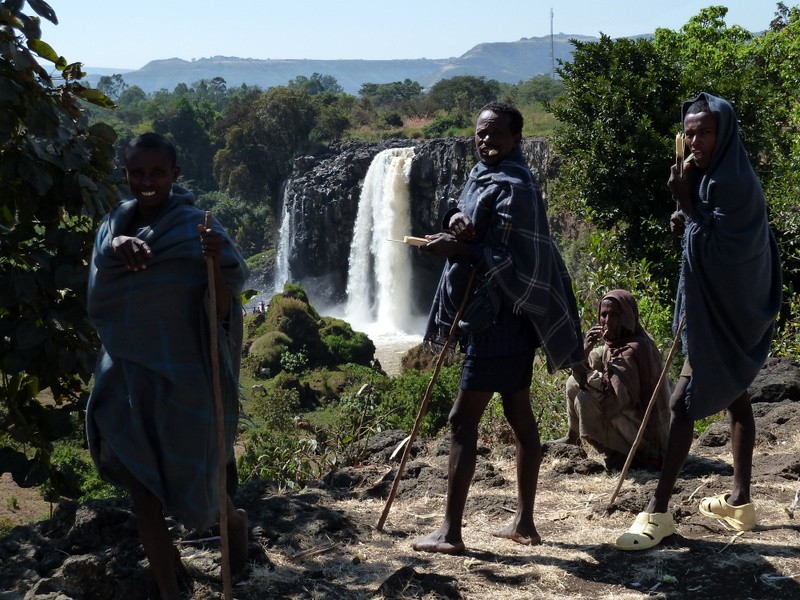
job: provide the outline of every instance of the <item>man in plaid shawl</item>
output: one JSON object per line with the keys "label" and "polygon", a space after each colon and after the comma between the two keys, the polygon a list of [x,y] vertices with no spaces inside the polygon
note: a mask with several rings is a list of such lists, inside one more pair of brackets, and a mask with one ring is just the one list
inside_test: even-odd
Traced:
{"label": "man in plaid shawl", "polygon": [[429,242],[423,249],[447,259],[432,308],[425,340],[437,344],[450,328],[474,270],[478,279],[458,326],[461,345],[466,354],[458,396],[450,414],[451,436],[448,488],[444,523],[438,530],[412,543],[415,550],[459,554],[465,549],[461,533],[463,511],[476,462],[478,423],[494,392],[500,392],[506,417],[517,439],[517,468],[518,508],[512,522],[492,534],[523,544],[537,544],[542,542],[532,519],[541,455],[539,431],[530,406],[530,389],[535,348],[543,347],[550,372],[582,363],[583,354],[578,315],[570,280],[560,256],[551,239],[543,201],[520,148],[523,120],[518,110],[507,103],[492,102],[481,109],[476,125],[475,141],[480,160],[471,173],[457,208],[445,214],[444,233],[426,236]]}

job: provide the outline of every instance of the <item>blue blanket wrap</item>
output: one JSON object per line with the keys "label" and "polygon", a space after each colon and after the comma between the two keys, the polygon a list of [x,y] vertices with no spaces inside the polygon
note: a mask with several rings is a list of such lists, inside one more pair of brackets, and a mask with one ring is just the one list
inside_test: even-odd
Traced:
{"label": "blue blanket wrap", "polygon": [[[464,328],[472,317],[484,318],[473,310],[474,304],[480,304],[482,312],[490,312],[500,306],[499,296],[504,297],[514,313],[526,317],[533,326],[545,354],[549,372],[581,363],[584,358],[579,316],[571,281],[563,260],[550,235],[544,203],[519,146],[504,160],[494,167],[479,163],[473,168],[459,201],[457,208],[472,219],[481,256],[477,264],[479,279],[459,326]],[[431,310],[425,339],[434,343],[439,338],[445,337],[465,293],[466,284],[474,261],[463,257],[455,257],[448,260],[443,270]]]}
{"label": "blue blanket wrap", "polygon": [[[219,478],[217,440],[209,334],[207,265],[202,254],[197,225],[204,222],[204,212],[193,205],[193,194],[174,184],[172,193],[157,221],[133,234],[148,243],[153,254],[145,270],[129,271],[110,246],[114,237],[125,233],[136,211],[136,199],[125,200],[103,219],[97,232],[90,267],[88,312],[102,343],[86,415],[87,433],[91,454],[102,476],[121,485],[115,474],[120,464],[161,501],[166,512],[176,516],[192,527],[205,527],[216,522],[219,508]],[[219,260],[224,282],[234,298],[228,318],[218,320],[218,345],[227,459],[232,460],[238,417],[238,381],[243,322],[240,295],[248,273],[245,262],[220,224],[214,220],[211,227],[225,236],[228,242]]]}
{"label": "blue blanket wrap", "polygon": [[690,173],[694,180],[692,198],[694,214],[687,222],[683,242],[683,253],[674,320],[674,328],[685,314],[685,325],[682,335],[683,350],[689,357],[693,371],[686,398],[688,416],[693,419],[704,418],[725,409],[746,390],[755,378],[767,358],[772,338],[774,322],[782,302],[782,282],[778,249],[769,225],[763,190],[753,170],[741,141],[735,111],[726,101],[707,93],[702,93],[696,98],[683,104],[682,117],[693,102],[704,97],[717,120],[718,131],[711,161],[705,171]]}

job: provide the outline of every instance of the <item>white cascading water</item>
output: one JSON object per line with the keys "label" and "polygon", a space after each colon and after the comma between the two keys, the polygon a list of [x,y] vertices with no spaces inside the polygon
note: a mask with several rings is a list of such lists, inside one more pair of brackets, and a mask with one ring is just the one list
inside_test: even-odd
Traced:
{"label": "white cascading water", "polygon": [[288,194],[288,185],[287,189],[284,193],[281,223],[279,231],[279,238],[275,261],[275,268],[274,287],[273,294],[282,293],[285,283],[289,281],[291,276],[289,262],[289,255],[294,245],[295,219],[294,211],[289,209]]}
{"label": "white cascading water", "polygon": [[414,251],[408,246],[393,240],[401,240],[410,233],[409,177],[414,148],[385,149],[374,158],[367,172],[362,189],[350,252],[345,317],[355,328],[378,334],[400,334],[413,331],[418,333],[418,316],[412,315],[412,276],[409,252]]}

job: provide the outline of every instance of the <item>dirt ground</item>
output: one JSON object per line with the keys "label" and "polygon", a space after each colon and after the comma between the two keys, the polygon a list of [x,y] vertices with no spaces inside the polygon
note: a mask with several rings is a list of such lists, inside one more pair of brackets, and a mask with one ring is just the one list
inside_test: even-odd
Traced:
{"label": "dirt ground", "polygon": [[[605,511],[618,477],[580,449],[561,445],[546,446],[537,498],[536,522],[544,544],[530,548],[492,537],[488,532],[509,520],[515,507],[513,445],[481,445],[477,471],[466,508],[464,531],[467,553],[457,557],[413,552],[410,541],[438,527],[442,516],[446,481],[447,438],[434,441],[412,458],[383,532],[375,529],[395,472],[377,453],[368,465],[339,471],[322,483],[296,491],[282,491],[263,481],[242,486],[236,501],[250,513],[251,565],[247,576],[234,587],[234,599],[247,600],[278,598],[302,599],[433,598],[469,599],[554,598],[580,599],[689,598],[800,598],[800,526],[793,502],[800,492],[800,403],[754,405],[758,429],[752,488],[760,525],[752,532],[736,533],[723,523],[698,514],[699,498],[730,490],[732,467],[726,423],[715,424],[696,441],[672,500],[678,532],[658,548],[638,553],[624,553],[613,548],[614,539],[628,528],[654,488],[657,473],[632,469],[610,513]],[[129,571],[114,572],[117,562],[139,563],[141,579],[145,570],[132,519],[124,520],[125,534],[111,529],[78,543],[76,531],[84,507],[72,507],[74,526],[60,539],[47,540],[60,550],[100,557],[112,555],[105,567],[106,576],[122,581]],[[220,598],[218,550],[214,542],[193,541],[197,536],[175,527],[183,562],[189,571],[194,599]],[[33,583],[0,568],[0,587],[18,591],[20,600]],[[38,570],[36,576],[60,582],[53,573]],[[104,598],[143,598],[148,596],[107,594]],[[102,597],[87,593],[67,597],[89,600]],[[0,553],[10,543],[0,540]],[[33,593],[25,598],[47,598]],[[122,527],[117,517],[112,527]]]}

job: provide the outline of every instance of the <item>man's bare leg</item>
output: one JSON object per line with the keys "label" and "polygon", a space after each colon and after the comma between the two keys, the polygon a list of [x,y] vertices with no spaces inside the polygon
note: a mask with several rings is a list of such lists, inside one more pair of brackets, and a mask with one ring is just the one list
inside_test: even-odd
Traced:
{"label": "man's bare leg", "polygon": [[516,466],[518,501],[517,511],[512,521],[504,527],[492,532],[494,536],[508,539],[524,545],[534,545],[542,543],[534,524],[533,515],[541,457],[541,448],[538,427],[531,410],[529,388],[510,394],[503,394],[503,403],[505,415],[516,437]]}
{"label": "man's bare leg", "polygon": [[730,423],[731,443],[734,467],[733,484],[732,490],[727,502],[733,506],[738,506],[751,503],[750,490],[752,467],[752,458],[755,440],[755,424],[749,394],[745,392],[731,404],[728,410],[730,417]]}
{"label": "man's bare leg", "polygon": [[236,509],[229,495],[227,499],[227,512],[231,576],[234,578],[243,572],[247,564],[249,546],[248,533],[248,524],[247,513],[242,509]]}
{"label": "man's bare leg", "polygon": [[413,550],[453,554],[459,554],[465,549],[461,533],[463,514],[467,496],[476,465],[478,429],[480,419],[491,397],[491,392],[460,390],[449,416],[451,434],[448,473],[447,495],[444,520],[440,528],[424,537],[416,540],[412,543]]}
{"label": "man's bare leg", "polygon": [[571,375],[567,380],[565,393],[568,422],[568,430],[566,435],[553,441],[553,443],[560,443],[574,445],[580,445],[579,420],[575,405],[577,396],[580,391],[579,385],[576,379]]}
{"label": "man's bare leg", "polygon": [[165,520],[161,503],[153,494],[131,476],[132,483],[129,487],[132,496],[140,539],[149,563],[151,572],[158,588],[161,600],[179,600],[180,596],[176,565],[176,551]]}
{"label": "man's bare leg", "polygon": [[662,469],[655,493],[646,507],[644,512],[655,513],[664,513],[668,511],[670,498],[679,474],[688,455],[693,438],[693,428],[694,422],[687,417],[684,403],[686,391],[690,378],[684,376],[679,379],[670,401],[671,409],[671,419],[669,432]]}

